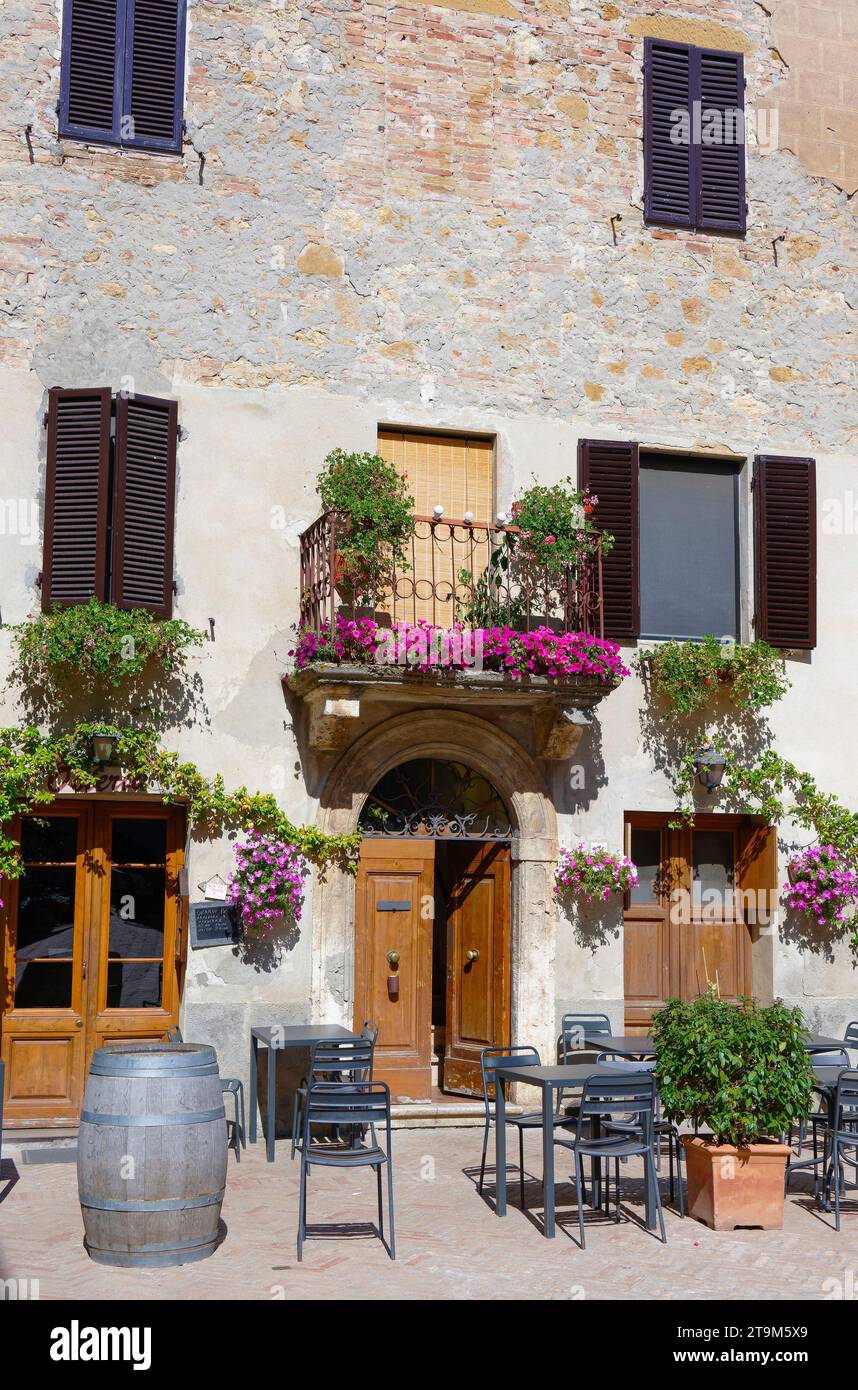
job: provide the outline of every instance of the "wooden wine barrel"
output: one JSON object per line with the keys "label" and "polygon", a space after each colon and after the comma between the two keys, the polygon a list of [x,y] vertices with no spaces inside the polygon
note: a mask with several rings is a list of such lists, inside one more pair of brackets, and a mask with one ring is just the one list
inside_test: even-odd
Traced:
{"label": "wooden wine barrel", "polygon": [[94,1261],[111,1265],[155,1267],[200,1261],[212,1254],[218,1242],[219,1220],[227,1170],[227,1132],[216,1054],[212,1047],[192,1044],[140,1043],[95,1050],[87,1081],[78,1137],[78,1182],[87,1251]]}

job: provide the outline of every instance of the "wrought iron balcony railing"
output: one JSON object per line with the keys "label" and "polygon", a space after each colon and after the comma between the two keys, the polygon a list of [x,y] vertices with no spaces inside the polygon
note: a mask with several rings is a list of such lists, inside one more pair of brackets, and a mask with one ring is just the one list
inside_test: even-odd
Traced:
{"label": "wrought iron balcony railing", "polygon": [[[535,571],[533,566],[518,563],[515,551],[503,538],[519,534],[516,528],[415,515],[415,530],[408,547],[407,565],[398,566],[371,606],[394,623],[424,620],[447,629],[458,623],[467,627],[508,626],[523,631],[546,625],[561,631],[580,631],[603,637],[602,558],[599,550],[556,573]],[[353,612],[338,555],[336,514],[327,511],[300,536],[301,599],[300,620],[302,627],[334,633],[337,612]]]}

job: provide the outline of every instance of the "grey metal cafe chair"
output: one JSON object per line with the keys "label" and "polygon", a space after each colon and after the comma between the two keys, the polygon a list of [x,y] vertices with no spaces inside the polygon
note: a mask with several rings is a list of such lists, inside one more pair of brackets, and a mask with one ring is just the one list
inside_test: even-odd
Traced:
{"label": "grey metal cafe chair", "polygon": [[308,1086],[323,1081],[372,1082],[373,1076],[375,1039],[379,1030],[373,1038],[371,1024],[363,1027],[370,1030],[370,1036],[362,1036],[356,1040],[329,1040],[317,1042],[312,1046],[308,1074],[296,1089],[293,1100],[291,1155],[293,1159],[301,1143],[301,1108],[305,1100]]}
{"label": "grey metal cafe chair", "polygon": [[[497,1067],[524,1067],[541,1065],[540,1057],[536,1048],[526,1045],[515,1045],[508,1047],[493,1047],[482,1049],[480,1061],[485,1119],[478,1191],[481,1195],[483,1190],[489,1135],[494,1119],[493,1103],[489,1093],[489,1086],[506,1084],[496,1078]],[[525,1209],[524,1150],[524,1133],[528,1130],[541,1130],[543,1126],[543,1116],[541,1110],[519,1114],[506,1113],[506,1123],[517,1129],[519,1138],[519,1182],[521,1207]],[[569,1126],[575,1123],[575,1114],[554,1115],[553,1126]]]}
{"label": "grey metal cafe chair", "polygon": [[[656,1172],[654,1147],[655,1081],[652,1073],[639,1073],[625,1077],[593,1075],[585,1082],[579,1106],[575,1136],[570,1140],[557,1136],[555,1143],[571,1151],[575,1164],[576,1197],[581,1248],[585,1249],[583,1159],[605,1161],[607,1174],[609,1161],[640,1155],[644,1162],[644,1177],[650,1204],[657,1214],[662,1244],[667,1242]],[[621,1215],[621,1188],[617,1161],[615,1205],[617,1222]]]}
{"label": "grey metal cafe chair", "polygon": [[[589,1013],[567,1012],[562,1015],[560,1036],[558,1044],[558,1060],[561,1065],[568,1065],[580,1061],[583,1053],[586,1049],[582,1047],[584,1036],[611,1036],[612,1028],[608,1015],[601,1013]],[[556,1096],[556,1110],[560,1111],[565,1100],[567,1092],[559,1089]]]}
{"label": "grey metal cafe chair", "polygon": [[[238,1078],[231,1078],[220,1076],[222,1093],[233,1098],[235,1110],[232,1143],[237,1161],[240,1162],[242,1147],[246,1148],[245,1102],[243,1082]],[[178,1025],[173,1025],[167,1032],[167,1041],[181,1044],[183,1040],[182,1032]]]}
{"label": "grey metal cafe chair", "polygon": [[[307,1178],[313,1166],[347,1170],[368,1166],[375,1169],[377,1182],[378,1234],[391,1259],[395,1259],[394,1205],[391,1148],[391,1115],[390,1090],[386,1083],[366,1081],[310,1082],[304,1098],[300,1150],[300,1172],[297,1258],[301,1262],[307,1233]],[[324,1142],[313,1133],[316,1127],[344,1129],[352,1135],[350,1144]],[[382,1172],[386,1168],[389,1240],[385,1240],[384,1228]],[[385,1148],[378,1143],[377,1133],[382,1128],[385,1134]],[[369,1143],[364,1142],[367,1131],[371,1137]]]}

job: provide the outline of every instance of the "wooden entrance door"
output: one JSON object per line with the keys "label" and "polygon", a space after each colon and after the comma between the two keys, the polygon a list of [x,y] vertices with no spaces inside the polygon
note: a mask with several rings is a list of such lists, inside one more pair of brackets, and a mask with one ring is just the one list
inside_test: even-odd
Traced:
{"label": "wooden entrance door", "polygon": [[751,932],[762,921],[776,891],[776,845],[774,829],[736,816],[698,815],[693,827],[671,828],[664,816],[638,812],[627,817],[627,851],[639,869],[639,885],[629,893],[624,918],[625,1021],[628,1032],[647,1033],[653,1013],[671,996],[690,1001],[714,983],[725,1000],[752,994]]}
{"label": "wooden entrance door", "polygon": [[508,845],[463,843],[447,846],[445,870],[448,876],[447,929],[447,982],[443,1090],[475,1095],[481,1094],[480,1052],[487,1046],[509,1044],[510,1008],[508,934],[509,876],[510,854]]}
{"label": "wooden entrance door", "polygon": [[434,908],[434,840],[425,840],[363,839],[356,891],[355,962],[355,1031],[368,1019],[379,1027],[374,1076],[388,1083],[394,1099],[427,1100],[431,1094],[432,931]]}
{"label": "wooden entrance door", "polygon": [[6,1104],[3,1122],[11,1127],[60,1127],[77,1122],[88,1064],[95,1047],[130,1039],[160,1039],[178,1018],[182,950],[177,927],[178,874],[183,861],[182,814],[159,804],[56,802],[33,817],[23,817],[11,829],[20,842],[26,872],[8,885],[3,916],[2,1052],[6,1068]]}

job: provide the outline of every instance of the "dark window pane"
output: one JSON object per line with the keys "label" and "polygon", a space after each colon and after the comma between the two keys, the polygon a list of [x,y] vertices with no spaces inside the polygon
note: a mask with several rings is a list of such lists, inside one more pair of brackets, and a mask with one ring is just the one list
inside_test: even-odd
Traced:
{"label": "dark window pane", "polygon": [[111,889],[109,957],[160,957],[163,953],[165,883],[165,870],[156,868],[134,869],[121,869],[113,868],[111,872]]}
{"label": "dark window pane", "polygon": [[717,912],[732,907],[732,891],[734,883],[734,840],[732,832],[714,831],[694,831],[693,836],[693,905],[711,912]]}
{"label": "dark window pane", "polygon": [[76,859],[78,819],[69,817],[52,817],[39,823],[36,819],[26,818],[22,820],[21,833],[21,850],[24,861],[51,862],[70,862]]}
{"label": "dark window pane", "polygon": [[72,1001],[72,961],[61,962],[57,961],[42,962],[22,961],[19,957],[16,970],[15,1009],[55,1008],[70,1008]]}
{"label": "dark window pane", "polygon": [[137,819],[116,818],[112,822],[112,845],[111,858],[113,863],[166,863],[166,820],[145,818]]}
{"label": "dark window pane", "polygon": [[708,463],[640,460],[640,558],[641,632],[644,637],[692,638],[707,635],[737,637],[737,537],[736,470],[730,465]]}
{"label": "dark window pane", "polygon": [[639,884],[630,890],[630,903],[635,904],[650,904],[657,903],[659,899],[659,878],[661,843],[661,832],[657,829],[632,828],[631,833],[631,852],[630,856],[638,871]]}
{"label": "dark window pane", "polygon": [[161,1006],[162,988],[162,965],[160,961],[127,963],[109,962],[107,972],[106,1008],[156,1008]]}
{"label": "dark window pane", "polygon": [[20,880],[16,954],[19,961],[35,957],[63,956],[71,957],[73,953],[74,920],[75,870],[72,866],[60,868],[30,868]]}

